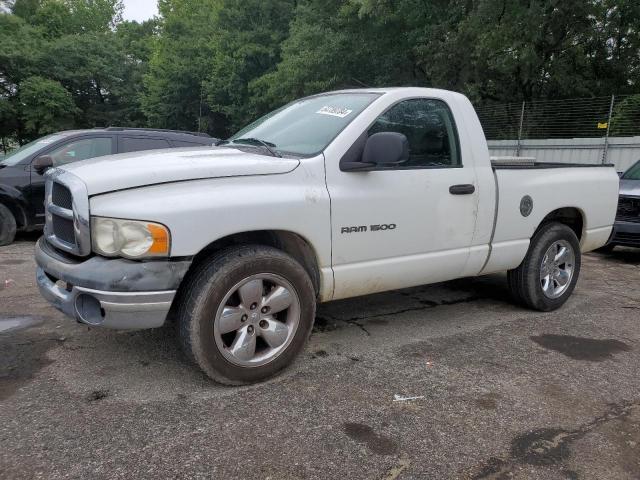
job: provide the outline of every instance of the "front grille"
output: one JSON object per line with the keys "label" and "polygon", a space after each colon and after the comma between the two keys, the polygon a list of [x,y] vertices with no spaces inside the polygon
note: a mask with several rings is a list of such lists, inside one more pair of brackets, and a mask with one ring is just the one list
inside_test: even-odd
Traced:
{"label": "front grille", "polygon": [[619,199],[616,218],[617,221],[620,221],[636,223],[640,223],[640,198],[627,197],[621,196]]}
{"label": "front grille", "polygon": [[76,176],[68,172],[55,169],[48,172],[45,187],[45,201],[46,219],[44,232],[47,241],[55,250],[79,257],[89,256],[91,252],[88,194],[85,184]]}
{"label": "front grille", "polygon": [[68,210],[72,210],[72,194],[68,188],[56,182],[54,182],[52,186],[52,198],[51,200],[54,205],[61,207]]}
{"label": "front grille", "polygon": [[51,225],[51,231],[58,241],[64,242],[72,246],[76,246],[76,242],[73,219],[73,196],[69,188],[55,181],[51,184],[51,206],[60,207],[56,209],[50,209]]}
{"label": "front grille", "polygon": [[52,215],[52,225],[53,233],[58,239],[72,245],[76,244],[75,243],[75,238],[74,225],[72,220],[60,217],[56,215]]}

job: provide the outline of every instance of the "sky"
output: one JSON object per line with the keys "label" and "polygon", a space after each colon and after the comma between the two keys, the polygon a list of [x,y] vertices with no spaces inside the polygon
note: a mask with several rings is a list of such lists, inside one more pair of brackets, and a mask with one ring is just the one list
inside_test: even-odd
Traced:
{"label": "sky", "polygon": [[10,13],[10,9],[13,2],[12,0],[0,0],[0,13]]}
{"label": "sky", "polygon": [[124,7],[125,5],[123,16],[125,20],[135,20],[139,22],[149,19],[158,13],[157,4],[157,0],[124,0]]}

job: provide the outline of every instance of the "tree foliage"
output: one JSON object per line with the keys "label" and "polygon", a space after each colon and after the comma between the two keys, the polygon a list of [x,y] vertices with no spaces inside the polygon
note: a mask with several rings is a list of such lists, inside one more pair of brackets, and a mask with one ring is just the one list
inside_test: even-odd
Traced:
{"label": "tree foliage", "polygon": [[37,136],[63,129],[72,125],[72,119],[77,109],[69,92],[58,82],[37,76],[33,76],[26,79],[20,83],[19,100],[21,107],[21,118],[26,134],[30,136]]}
{"label": "tree foliage", "polygon": [[289,23],[294,11],[294,2],[290,0],[206,0],[204,9],[202,3],[185,0],[159,0],[161,18],[148,73],[145,79],[145,92],[143,96],[143,108],[153,126],[193,130],[198,128],[219,135],[225,135],[262,111],[260,102],[249,93],[251,82],[273,69],[279,60],[280,45],[288,33]]}
{"label": "tree foliage", "polygon": [[640,3],[626,0],[530,0],[423,1],[419,0],[316,0],[300,2],[288,38],[283,44],[283,60],[267,82],[274,100],[285,95],[293,96],[332,87],[358,85],[425,85],[463,91],[477,102],[492,101],[509,102],[542,98],[601,95],[638,88],[640,52]]}
{"label": "tree foliage", "polygon": [[610,134],[613,136],[619,136],[628,135],[628,132],[636,130],[640,123],[640,94],[632,95],[625,98],[619,103],[617,105],[613,112],[610,128]]}
{"label": "tree foliage", "polygon": [[[0,135],[25,141],[37,135],[71,125],[78,128],[112,124],[200,130],[223,137],[253,118],[296,97],[329,89],[372,86],[411,85],[445,88],[464,92],[477,104],[484,104],[632,93],[640,92],[640,1],[631,0],[159,0],[159,18],[141,24],[122,21],[122,0],[16,0],[12,15],[0,15]],[[50,104],[23,102],[32,92],[50,88]]]}
{"label": "tree foliage", "polygon": [[159,0],[160,19],[158,25],[158,32],[153,41],[148,72],[144,80],[145,91],[142,97],[142,108],[152,126],[157,127],[196,130],[200,119],[203,94],[203,82],[207,79],[212,67],[213,46],[217,32],[215,27],[221,6],[219,0],[204,0],[197,2],[186,0]]}
{"label": "tree foliage", "polygon": [[274,0],[267,2],[260,0],[226,0],[222,5],[218,18],[216,39],[212,46],[212,63],[207,79],[204,83],[208,104],[211,110],[220,114],[220,124],[216,126],[216,133],[223,134],[239,128],[265,110],[265,104],[258,95],[253,95],[251,91],[253,81],[272,71],[280,60],[280,45],[287,36],[295,4],[293,0]]}
{"label": "tree foliage", "polygon": [[153,28],[153,21],[143,24],[121,22],[122,4],[120,0],[16,0],[12,15],[0,15],[0,135],[13,138],[22,143],[49,132],[74,127],[89,127],[116,124],[145,125],[146,119],[141,112],[140,101],[143,75],[147,67]]}

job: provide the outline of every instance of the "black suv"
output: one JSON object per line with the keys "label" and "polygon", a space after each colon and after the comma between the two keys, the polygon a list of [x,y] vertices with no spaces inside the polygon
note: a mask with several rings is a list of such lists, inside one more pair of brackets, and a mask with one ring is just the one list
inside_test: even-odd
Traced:
{"label": "black suv", "polygon": [[0,246],[9,244],[13,241],[16,231],[27,231],[41,229],[44,223],[44,173],[48,167],[63,165],[68,163],[111,154],[148,150],[184,147],[212,146],[217,140],[205,134],[177,131],[110,127],[100,129],[65,131],[43,137],[20,148],[0,160]]}

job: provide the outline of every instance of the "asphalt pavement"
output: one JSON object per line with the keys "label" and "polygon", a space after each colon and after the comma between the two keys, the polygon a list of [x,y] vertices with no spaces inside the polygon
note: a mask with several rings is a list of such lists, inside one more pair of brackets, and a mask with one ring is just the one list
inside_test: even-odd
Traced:
{"label": "asphalt pavement", "polygon": [[183,357],[171,328],[134,332],[105,331],[76,324],[52,308],[40,297],[35,286],[33,252],[36,235],[22,235],[14,245],[0,248],[0,479],[71,478],[114,479],[149,478],[279,479],[640,479],[640,250],[616,249],[612,254],[586,254],[577,290],[562,309],[549,313],[529,311],[511,303],[503,274],[456,281],[329,303],[319,307],[314,333],[304,353],[290,369],[274,380],[248,387],[222,387],[211,382]]}

